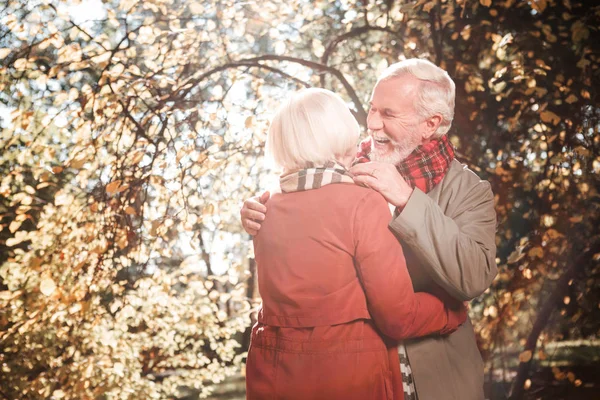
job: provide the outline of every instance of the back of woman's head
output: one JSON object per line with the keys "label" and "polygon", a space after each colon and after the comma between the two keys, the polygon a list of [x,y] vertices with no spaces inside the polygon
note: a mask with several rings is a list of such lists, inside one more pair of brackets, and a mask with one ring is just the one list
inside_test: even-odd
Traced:
{"label": "back of woman's head", "polygon": [[322,165],[328,161],[335,160],[355,149],[360,133],[360,127],[345,103],[339,96],[328,90],[315,88],[309,88],[297,92],[287,99],[279,109],[272,120],[267,137],[266,150],[267,155],[280,167],[287,170],[295,170]]}

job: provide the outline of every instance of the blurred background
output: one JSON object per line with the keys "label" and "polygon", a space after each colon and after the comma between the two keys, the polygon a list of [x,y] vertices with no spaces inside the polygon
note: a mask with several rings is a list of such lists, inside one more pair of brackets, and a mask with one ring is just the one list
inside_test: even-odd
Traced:
{"label": "blurred background", "polygon": [[500,273],[489,290],[471,303],[470,311],[486,366],[486,391],[488,399],[600,399],[600,184],[600,8],[596,3],[572,0],[280,1],[114,0],[3,0],[0,13],[0,399],[244,399],[244,365],[253,315],[259,303],[251,238],[240,228],[240,202],[276,184],[278,176],[263,163],[263,147],[269,120],[283,98],[303,87],[323,87],[340,93],[364,128],[370,92],[380,71],[395,61],[413,57],[427,58],[448,71],[457,84],[456,116],[450,135],[460,160],[493,184],[498,218],[497,259]]}

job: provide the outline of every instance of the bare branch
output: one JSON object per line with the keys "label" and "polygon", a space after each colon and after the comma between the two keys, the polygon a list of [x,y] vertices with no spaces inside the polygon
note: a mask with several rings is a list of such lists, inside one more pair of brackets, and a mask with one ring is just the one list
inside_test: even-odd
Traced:
{"label": "bare branch", "polygon": [[[175,96],[183,98],[199,83],[213,74],[237,67],[246,66],[257,66],[264,67],[263,61],[280,61],[296,63],[307,67],[319,72],[324,72],[329,73],[336,77],[342,84],[350,97],[356,108],[357,121],[362,125],[365,125],[367,115],[355,90],[345,77],[342,72],[335,68],[324,65],[320,63],[295,57],[268,54],[262,56],[239,60],[239,61],[221,65],[201,74],[202,75],[184,82],[182,87],[186,88],[174,92],[173,95],[162,101],[172,101]],[[270,67],[274,71],[279,71],[271,67]]]}
{"label": "bare branch", "polygon": [[[330,57],[338,45],[344,41],[348,40],[361,35],[368,32],[375,31],[386,32],[395,35],[398,40],[403,44],[403,39],[399,32],[395,31],[390,28],[386,27],[373,26],[369,25],[366,25],[361,27],[355,28],[337,37],[332,41],[328,44],[321,58],[321,64],[327,65]],[[321,86],[325,86],[325,77],[321,75]]]}

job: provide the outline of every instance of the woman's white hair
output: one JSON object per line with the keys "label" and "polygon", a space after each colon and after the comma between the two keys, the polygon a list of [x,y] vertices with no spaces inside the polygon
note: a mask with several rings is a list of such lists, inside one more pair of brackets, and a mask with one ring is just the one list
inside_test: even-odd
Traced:
{"label": "woman's white hair", "polygon": [[327,162],[335,160],[355,150],[360,133],[360,126],[341,97],[328,90],[316,88],[310,88],[298,91],[288,98],[278,110],[272,120],[267,137],[266,150],[267,157],[272,159],[278,166],[290,171],[322,165]]}
{"label": "woman's white hair", "polygon": [[420,81],[415,107],[420,116],[424,118],[429,118],[437,114],[442,115],[442,121],[436,133],[439,138],[448,132],[453,121],[455,105],[455,84],[446,71],[427,60],[414,58],[398,62],[391,65],[385,69],[379,78],[377,82],[392,78],[407,75],[411,75]]}

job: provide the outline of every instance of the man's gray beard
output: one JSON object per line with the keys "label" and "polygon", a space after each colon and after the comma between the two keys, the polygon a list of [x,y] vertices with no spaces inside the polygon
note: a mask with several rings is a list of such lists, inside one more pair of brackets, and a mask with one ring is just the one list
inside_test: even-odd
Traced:
{"label": "man's gray beard", "polygon": [[398,165],[402,162],[421,144],[421,140],[414,130],[410,135],[406,137],[406,140],[401,143],[393,140],[390,141],[393,146],[393,151],[389,154],[380,154],[374,143],[372,143],[372,149],[369,155],[370,160],[380,162]]}
{"label": "man's gray beard", "polygon": [[393,143],[394,145],[393,151],[389,154],[378,154],[379,150],[374,147],[369,155],[370,160],[379,162],[388,163],[395,165],[399,164],[407,158],[414,150],[417,146],[406,147]]}

